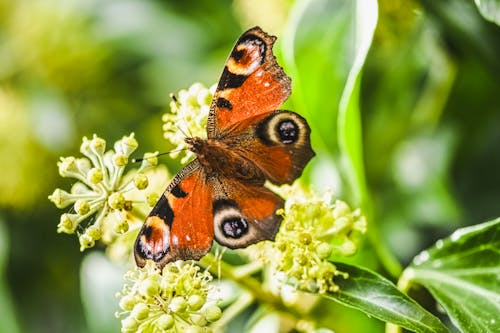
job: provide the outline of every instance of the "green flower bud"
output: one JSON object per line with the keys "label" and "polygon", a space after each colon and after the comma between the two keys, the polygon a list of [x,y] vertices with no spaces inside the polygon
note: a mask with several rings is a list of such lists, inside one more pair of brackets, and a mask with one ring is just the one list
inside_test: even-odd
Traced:
{"label": "green flower bud", "polygon": [[85,249],[93,247],[95,245],[95,241],[91,236],[86,233],[83,234],[79,236],[80,247],[80,251],[84,251]]}
{"label": "green flower bud", "polygon": [[78,174],[79,169],[75,158],[71,156],[72,157],[64,157],[66,158],[61,157],[59,162],[57,163],[59,170],[59,174],[63,177],[72,177],[76,174]]}
{"label": "green flower bud", "polygon": [[92,193],[88,186],[81,182],[77,182],[73,184],[71,188],[71,194],[87,194]]}
{"label": "green flower bud", "polygon": [[78,215],[85,215],[89,213],[90,209],[90,205],[87,200],[79,199],[74,204],[74,209]]}
{"label": "green flower bud", "polygon": [[196,313],[192,313],[191,315],[190,313],[190,319],[193,324],[202,327],[206,325],[207,325],[207,321],[205,317],[200,314]]}
{"label": "green flower bud", "polygon": [[91,225],[93,226],[88,227],[86,231],[84,232],[87,234],[94,240],[98,240],[102,237],[102,233],[101,229],[97,226],[95,225]]}
{"label": "green flower bud", "polygon": [[216,305],[209,305],[205,310],[205,316],[208,322],[214,322],[220,319],[222,315],[222,310]]}
{"label": "green flower bud", "polygon": [[131,317],[139,321],[146,319],[148,316],[150,311],[147,305],[143,303],[137,303],[131,312]]}
{"label": "green flower bud", "polygon": [[303,266],[307,264],[308,262],[308,258],[304,255],[299,255],[296,260],[297,260],[297,263],[301,266]]}
{"label": "green flower bud", "polygon": [[190,295],[187,301],[190,310],[195,311],[199,310],[205,303],[206,302],[205,298],[200,295],[196,294]]}
{"label": "green flower bud", "polygon": [[60,189],[56,189],[52,194],[48,196],[48,199],[54,203],[56,207],[61,209],[66,207],[73,203],[74,199],[71,197],[69,193],[65,191]]}
{"label": "green flower bud", "polygon": [[128,332],[132,333],[133,332],[137,332],[137,330],[139,326],[139,322],[137,322],[137,320],[131,316],[129,316],[121,321],[122,331],[123,333],[125,332],[129,333]]}
{"label": "green flower bud", "polygon": [[161,314],[156,321],[156,326],[161,330],[167,330],[173,327],[175,322],[173,317],[169,314]]}
{"label": "green flower bud", "polygon": [[137,302],[137,298],[132,295],[126,295],[122,298],[120,299],[119,304],[120,308],[126,311],[131,311],[134,307]]}
{"label": "green flower bud", "polygon": [[156,153],[146,153],[144,154],[141,166],[141,169],[144,169],[153,166],[157,166],[158,164],[158,158],[157,156],[158,152],[154,152]]}
{"label": "green flower bud", "polygon": [[175,313],[181,313],[185,311],[187,307],[187,303],[184,298],[180,296],[175,296],[171,301],[169,305],[169,309]]}
{"label": "green flower bud", "polygon": [[146,201],[149,207],[153,207],[157,202],[159,199],[159,194],[155,192],[152,192],[148,194],[146,198]]}
{"label": "green flower bud", "polygon": [[327,259],[331,254],[333,249],[332,248],[328,243],[322,242],[316,247],[316,253],[317,253],[319,258],[322,259]]}
{"label": "green flower bud", "polygon": [[137,189],[142,190],[143,190],[148,187],[148,177],[145,175],[141,173],[139,173],[135,175],[134,180],[134,184]]}
{"label": "green flower bud", "polygon": [[76,214],[68,214],[66,213],[61,215],[60,220],[57,231],[59,233],[63,233],[72,234],[75,232],[76,228],[78,225],[78,217],[80,217]]}
{"label": "green flower bud", "polygon": [[116,221],[113,228],[115,232],[119,234],[123,234],[127,232],[129,229],[129,224],[127,220],[125,219],[121,219],[117,221]]}
{"label": "green flower bud", "polygon": [[119,210],[123,209],[125,204],[125,200],[124,196],[120,193],[119,192],[115,192],[108,197],[108,204],[112,209]]}
{"label": "green flower bud", "polygon": [[142,282],[139,287],[139,292],[142,296],[147,297],[151,297],[157,295],[159,291],[159,283],[157,279],[153,277],[148,277],[150,278],[147,278],[143,281]]}
{"label": "green flower bud", "polygon": [[132,152],[136,150],[138,146],[138,143],[134,136],[134,133],[131,133],[129,136],[125,136],[120,140],[115,143],[114,147],[116,152],[120,154],[122,154],[126,157],[131,156]]}
{"label": "green flower bud", "polygon": [[307,245],[311,244],[312,240],[312,238],[310,234],[306,232],[304,232],[299,235],[299,239],[302,244]]}
{"label": "green flower bud", "polygon": [[125,167],[128,162],[128,158],[126,155],[119,153],[115,153],[113,156],[113,162],[115,166],[120,167]]}
{"label": "green flower bud", "polygon": [[97,137],[94,133],[92,140],[90,140],[89,145],[90,149],[97,155],[101,155],[102,156],[104,154],[106,146],[106,142],[104,139]]}
{"label": "green flower bud", "polygon": [[87,174],[87,181],[92,184],[97,184],[103,181],[103,172],[101,168],[97,168],[97,167],[89,170]]}
{"label": "green flower bud", "polygon": [[75,160],[77,161],[76,162],[78,169],[82,175],[85,175],[89,171],[92,166],[91,167],[91,163],[88,158],[79,158]]}
{"label": "green flower bud", "polygon": [[94,154],[91,147],[90,146],[90,141],[87,137],[83,137],[81,146],[80,147],[80,151],[83,155],[88,156],[93,156]]}
{"label": "green flower bud", "polygon": [[333,217],[336,219],[338,219],[340,217],[348,215],[351,213],[350,207],[344,202],[340,200],[337,200],[335,203],[335,207],[332,213]]}

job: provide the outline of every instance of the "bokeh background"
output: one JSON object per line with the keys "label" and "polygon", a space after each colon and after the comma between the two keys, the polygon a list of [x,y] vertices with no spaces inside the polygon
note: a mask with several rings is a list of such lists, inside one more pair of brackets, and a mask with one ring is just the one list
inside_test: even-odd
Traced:
{"label": "bokeh background", "polygon": [[[81,138],[95,133],[111,142],[134,131],[142,152],[167,149],[161,133],[161,116],[167,109],[170,94],[199,81],[208,87],[217,81],[232,44],[243,31],[257,24],[279,37],[279,44],[295,30],[294,58],[281,62],[294,81],[292,99],[286,106],[305,115],[311,124],[313,145],[318,155],[307,174],[311,182],[330,185],[339,196],[357,205],[338,166],[335,116],[349,55],[344,52],[352,37],[352,11],[364,1],[311,0],[305,1],[279,0],[188,0],[184,1],[122,0],[0,0],[0,332],[118,332],[120,322],[112,316],[116,308],[111,295],[120,288],[123,267],[103,263],[102,248],[80,254],[77,238],[55,233],[60,213],[46,198],[56,187],[69,188],[70,182],[58,176],[56,164],[60,156],[77,155]],[[472,0],[380,0],[378,24],[364,68],[360,94],[366,179],[374,206],[374,219],[380,238],[404,266],[418,252],[458,227],[479,223],[500,215],[500,28],[483,17]],[[383,327],[375,320],[338,306],[336,318],[324,319],[338,332],[375,331]],[[358,261],[385,274],[378,260],[367,244]],[[281,60],[280,44],[275,48]]]}

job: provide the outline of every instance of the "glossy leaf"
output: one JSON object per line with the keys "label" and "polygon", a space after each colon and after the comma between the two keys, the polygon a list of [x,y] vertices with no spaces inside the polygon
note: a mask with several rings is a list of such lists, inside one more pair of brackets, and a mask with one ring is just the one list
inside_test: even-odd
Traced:
{"label": "glossy leaf", "polygon": [[410,281],[418,283],[426,287],[446,310],[454,323],[458,327],[464,332],[491,332],[498,331],[500,308],[500,219],[478,225],[457,230],[448,238],[437,241],[433,247],[423,252],[414,259],[414,263],[404,272],[404,277]]}
{"label": "glossy leaf", "polygon": [[498,25],[500,25],[500,1],[498,0],[474,0],[475,3],[479,10],[479,11],[484,18],[497,24]]}
{"label": "glossy leaf", "polygon": [[349,274],[347,279],[340,277],[335,280],[340,288],[339,292],[330,293],[325,296],[335,301],[362,311],[368,315],[386,322],[390,322],[409,330],[416,332],[427,332],[431,333],[448,332],[448,329],[434,316],[405,294],[400,291],[393,283],[374,272],[354,266],[343,263],[335,263],[338,269]]}

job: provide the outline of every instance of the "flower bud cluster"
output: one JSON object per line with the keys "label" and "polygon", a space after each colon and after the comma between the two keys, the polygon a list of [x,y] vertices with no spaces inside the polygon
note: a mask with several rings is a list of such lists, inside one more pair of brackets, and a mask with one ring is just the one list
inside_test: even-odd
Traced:
{"label": "flower bud cluster", "polygon": [[[148,178],[143,172],[150,167],[158,165],[156,154],[146,154],[139,169],[124,173],[131,154],[137,149],[138,145],[133,133],[115,142],[113,149],[106,151],[106,141],[95,134],[91,140],[84,136],[80,149],[84,157],[77,158],[72,156],[61,158],[58,163],[59,173],[62,177],[77,179],[69,192],[58,188],[48,198],[60,209],[72,207],[71,212],[61,214],[57,232],[71,234],[75,233],[79,235],[80,248],[82,251],[93,246],[98,239],[107,242],[111,241],[114,237],[105,237],[110,234],[123,234],[129,230],[130,214],[135,204],[130,195],[135,190],[143,190],[148,187]],[[84,223],[87,219],[92,221]]]}
{"label": "flower bud cluster", "polygon": [[142,333],[151,332],[210,332],[210,324],[221,318],[222,312],[215,302],[208,299],[208,293],[212,286],[209,282],[213,279],[208,271],[203,271],[192,262],[178,261],[166,265],[161,272],[153,262],[148,262],[144,268],[135,268],[127,273],[125,277],[127,281],[119,295],[120,299],[119,306],[123,311],[116,315],[122,318],[122,332],[138,332]]}
{"label": "flower bud cluster", "polygon": [[283,216],[283,221],[274,243],[268,244],[259,255],[264,261],[273,258],[270,263],[277,272],[284,273],[288,282],[295,285],[302,290],[324,293],[337,291],[338,287],[333,280],[337,276],[347,277],[343,272],[338,271],[333,263],[327,259],[342,256],[351,256],[356,252],[360,236],[366,232],[366,220],[359,209],[352,211],[345,202],[338,200],[333,200],[330,193],[326,193],[320,198],[313,191],[303,188],[297,181],[293,186],[282,188],[283,194],[287,199],[283,211],[277,212]]}
{"label": "flower bud cluster", "polygon": [[162,119],[164,123],[163,128],[165,138],[175,147],[172,156],[174,157],[181,156],[181,163],[185,163],[193,156],[192,152],[185,150],[185,141],[186,136],[202,137],[206,137],[206,129],[207,119],[216,86],[212,84],[211,88],[207,88],[200,83],[195,83],[186,90],[184,89],[179,91],[176,98],[170,103],[170,112],[164,114]]}

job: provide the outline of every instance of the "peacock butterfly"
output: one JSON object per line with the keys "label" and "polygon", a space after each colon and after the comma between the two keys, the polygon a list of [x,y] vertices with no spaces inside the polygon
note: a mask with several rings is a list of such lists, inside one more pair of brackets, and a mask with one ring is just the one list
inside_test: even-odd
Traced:
{"label": "peacock butterfly", "polygon": [[198,156],[176,175],[150,213],[140,231],[135,243],[134,252],[137,265],[143,267],[148,259],[155,261],[159,267],[176,260],[199,259],[209,251],[214,238],[219,244],[232,248],[241,248],[263,240],[273,240],[283,219],[275,212],[284,206],[284,200],[264,186],[266,179],[275,184],[289,184],[299,177],[308,161],[315,155],[310,144],[310,129],[305,119],[296,113],[277,109],[291,94],[291,81],[278,64],[272,50],[276,37],[269,35],[257,26],[245,32],[237,41],[225,65],[211,105],[207,123],[207,139],[191,137],[185,139],[188,148]]}

